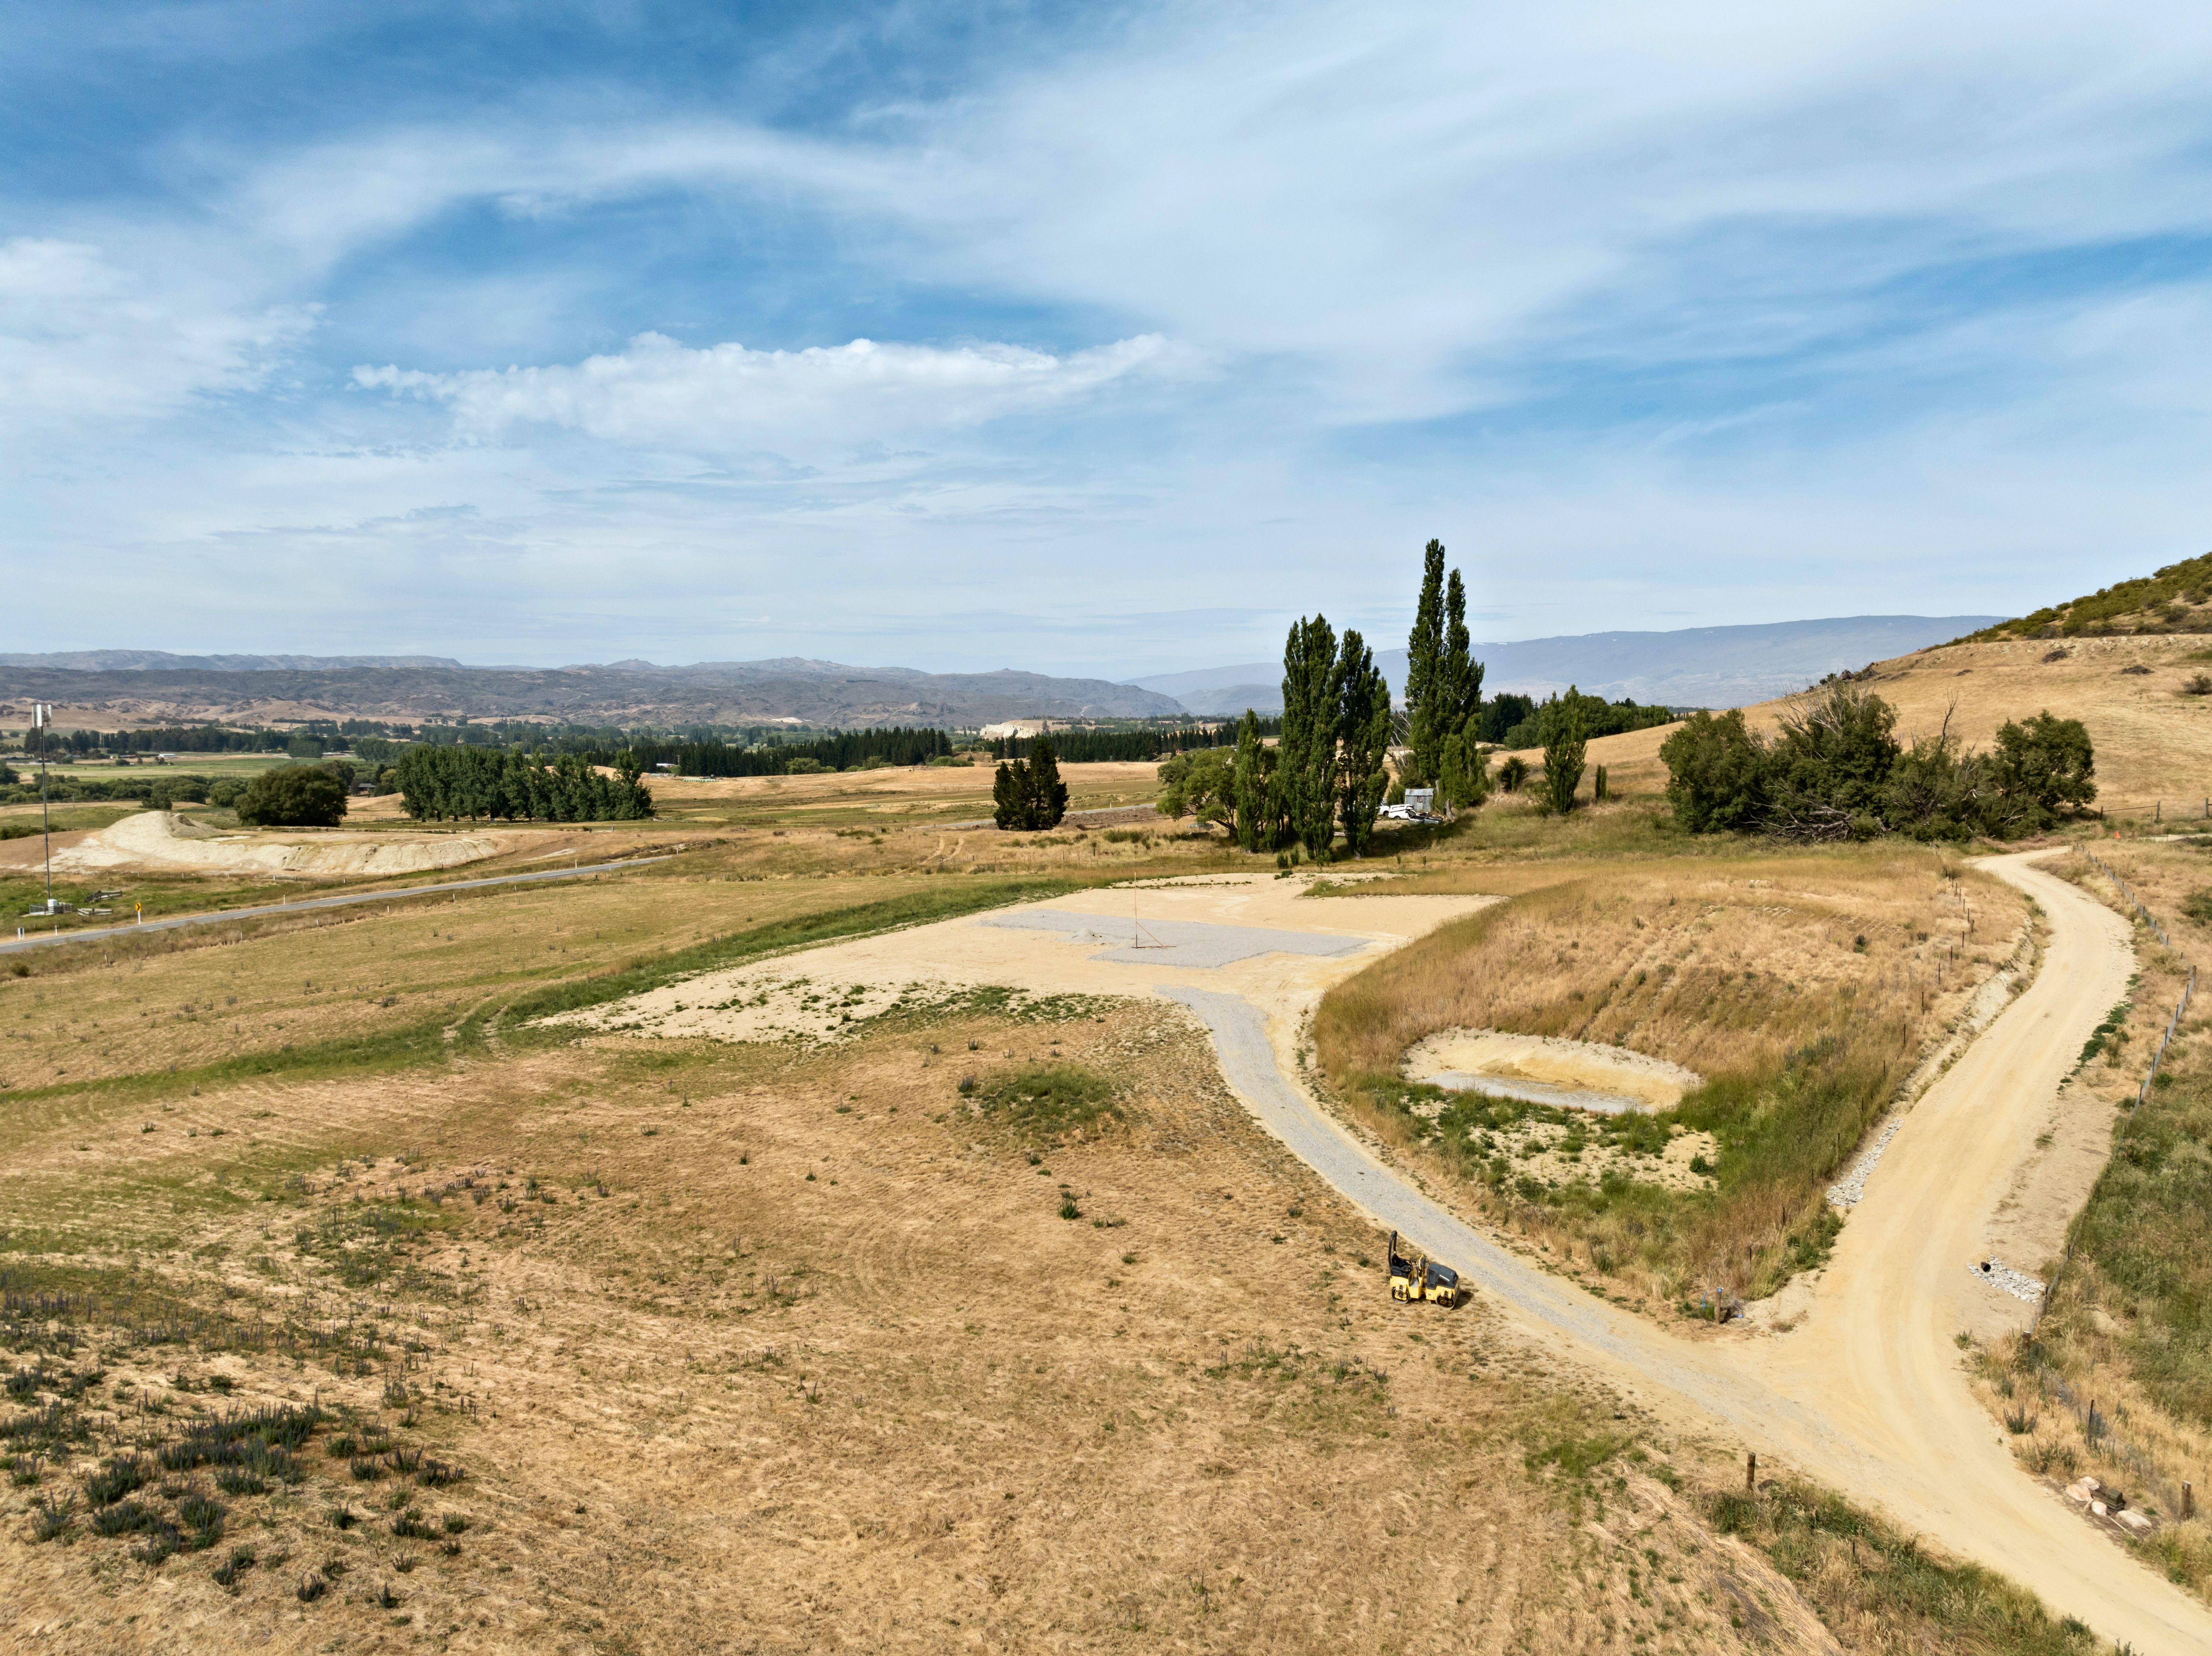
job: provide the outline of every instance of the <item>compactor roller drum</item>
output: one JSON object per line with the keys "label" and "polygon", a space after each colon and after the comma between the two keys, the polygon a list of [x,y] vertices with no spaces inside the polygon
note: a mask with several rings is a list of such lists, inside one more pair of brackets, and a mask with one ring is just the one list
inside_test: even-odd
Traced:
{"label": "compactor roller drum", "polygon": [[1452,1307],[1458,1302],[1461,1293],[1457,1271],[1408,1248],[1395,1229],[1390,1234],[1389,1252],[1390,1294],[1395,1301],[1437,1303]]}

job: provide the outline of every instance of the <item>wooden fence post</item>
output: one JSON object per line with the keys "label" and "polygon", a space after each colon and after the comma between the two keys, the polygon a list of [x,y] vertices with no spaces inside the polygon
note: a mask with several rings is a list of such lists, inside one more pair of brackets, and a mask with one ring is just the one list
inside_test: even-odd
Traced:
{"label": "wooden fence post", "polygon": [[1747,1496],[1756,1494],[1757,1457],[1755,1452],[1748,1452],[1747,1459],[1746,1489]]}

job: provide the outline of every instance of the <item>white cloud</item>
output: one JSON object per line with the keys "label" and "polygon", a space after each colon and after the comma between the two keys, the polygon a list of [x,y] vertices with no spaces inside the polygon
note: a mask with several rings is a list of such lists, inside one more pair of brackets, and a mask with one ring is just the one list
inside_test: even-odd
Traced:
{"label": "white cloud", "polygon": [[1158,336],[1143,336],[1060,356],[1000,343],[943,348],[856,339],[842,346],[758,351],[733,342],[694,349],[655,332],[631,338],[625,350],[574,364],[440,373],[365,366],[354,369],[356,384],[447,403],[464,433],[494,439],[518,426],[552,425],[623,446],[703,453],[850,452],[865,445],[972,428],[996,419],[1067,405],[1121,380],[1170,372],[1179,356]]}
{"label": "white cloud", "polygon": [[[256,635],[346,617],[349,648],[429,647],[502,658],[842,652],[855,634],[925,665],[1020,660],[1035,632],[934,622],[988,611],[1016,573],[1078,637],[1095,613],[1216,610],[1279,602],[1385,633],[1430,533],[1464,555],[1499,634],[1762,619],[1864,608],[2018,608],[2197,549],[2212,299],[2124,246],[2205,234],[2212,9],[2160,0],[2115,9],[2022,0],[1994,27],[1984,0],[1443,6],[1322,0],[1261,9],[1127,8],[1049,60],[996,58],[940,102],[832,112],[849,86],[804,92],[809,124],[775,127],[638,82],[600,96],[585,65],[495,108],[429,88],[398,118],[368,97],[282,149],[223,154],[181,143],[151,165],[186,183],[157,207],[9,217],[43,234],[0,252],[0,421],[186,413],[158,432],[83,441],[15,494],[21,544],[100,550],[167,624],[198,603],[216,630],[254,592]],[[1164,621],[1145,660],[1091,644],[1092,669],[1185,666],[1266,653],[1272,616],[1217,646]],[[295,389],[276,374],[328,295],[337,314],[328,374]],[[1119,340],[1091,349],[883,343],[775,349],[865,331],[913,339]],[[205,411],[260,385],[286,392],[221,421]],[[774,638],[713,636],[763,612],[787,618]]]}
{"label": "white cloud", "polygon": [[[740,243],[753,210],[817,215],[855,261],[975,295],[1096,309],[1215,353],[1294,360],[1306,376],[1294,423],[1419,419],[1494,401],[1510,370],[1547,340],[1731,352],[1726,325],[1685,330],[1675,313],[1740,302],[1765,349],[1815,337],[1856,294],[1934,264],[2212,225],[2197,167],[2212,58],[2212,10],[2167,3],[2091,15],[2062,0],[2024,0],[1995,36],[1981,0],[1811,0],[1784,10],[1725,0],[1681,9],[1613,3],[1510,10],[1324,1],[1291,8],[1138,10],[1065,56],[980,82],[939,104],[886,106],[805,134],[702,114],[404,125],[314,144],[239,176],[222,211],[307,269],[323,269],[471,203],[548,216],[670,195],[720,203]],[[1618,307],[1637,336],[1591,339],[1590,318]]]}
{"label": "white cloud", "polygon": [[255,308],[195,285],[173,270],[153,278],[111,263],[99,246],[61,240],[19,238],[0,243],[0,417],[22,430],[86,420],[145,419],[172,414],[203,396],[252,391],[264,384],[274,362],[313,330],[317,307],[308,304]]}

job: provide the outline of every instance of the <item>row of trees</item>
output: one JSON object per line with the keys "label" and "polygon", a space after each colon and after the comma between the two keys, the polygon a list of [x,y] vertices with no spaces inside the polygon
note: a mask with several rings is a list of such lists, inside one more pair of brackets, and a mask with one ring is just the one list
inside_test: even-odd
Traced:
{"label": "row of trees", "polygon": [[1160,766],[1162,814],[1220,823],[1247,852],[1279,851],[1297,844],[1316,862],[1329,862],[1340,829],[1352,855],[1364,853],[1390,780],[1386,761],[1391,736],[1390,692],[1369,646],[1356,629],[1338,636],[1324,616],[1295,622],[1286,640],[1280,739],[1269,746],[1256,713],[1249,709],[1239,724],[1234,752],[1216,748],[1181,755]]}
{"label": "row of trees", "polygon": [[1028,758],[1003,761],[997,766],[994,787],[994,820],[1000,830],[1040,830],[1057,827],[1066,815],[1068,789],[1060,778],[1054,743],[1048,733],[1041,733],[1032,743]]}
{"label": "row of trees", "polygon": [[[1324,616],[1295,622],[1285,642],[1279,740],[1268,745],[1264,724],[1251,709],[1238,724],[1234,753],[1217,748],[1178,755],[1159,767],[1161,813],[1221,824],[1248,852],[1281,851],[1297,845],[1316,863],[1331,861],[1340,831],[1350,855],[1364,855],[1392,780],[1389,762],[1393,731],[1391,693],[1368,644],[1355,629],[1338,636]],[[1443,543],[1427,543],[1417,615],[1408,642],[1409,669],[1406,696],[1409,753],[1401,779],[1406,785],[1434,786],[1445,803],[1463,809],[1480,804],[1491,787],[1481,754],[1484,664],[1471,658],[1463,581],[1456,569],[1447,571]],[[1514,698],[1516,715],[1534,708],[1527,698]]]}
{"label": "row of trees", "polygon": [[103,732],[88,728],[58,731],[51,727],[27,729],[21,737],[26,754],[34,758],[42,752],[53,760],[70,755],[196,752],[206,753],[283,751],[291,739],[290,733],[262,728],[241,730],[210,725]]}
{"label": "row of trees", "polygon": [[1924,840],[2014,837],[2043,831],[2087,806],[2096,796],[2093,745],[2083,722],[2042,713],[2024,723],[2007,721],[1989,752],[1969,749],[1948,728],[1905,747],[1895,738],[1895,711],[1878,695],[1837,682],[1785,713],[1772,738],[1749,730],[1741,711],[1694,714],[1660,749],[1669,773],[1667,792],[1678,822],[1691,831],[1758,831],[1798,841],[1828,841],[1894,833]]}
{"label": "row of trees", "polygon": [[937,728],[890,727],[842,731],[814,740],[751,746],[716,738],[661,739],[635,735],[619,746],[593,745],[584,749],[580,756],[592,764],[629,767],[642,773],[665,762],[684,775],[716,777],[775,775],[813,770],[846,770],[873,761],[896,766],[917,766],[954,751],[948,733]]}
{"label": "row of trees", "polygon": [[[1571,713],[1587,740],[1674,723],[1679,715],[1670,707],[1655,704],[1638,704],[1628,698],[1608,703],[1600,697],[1583,695],[1572,686],[1563,696],[1556,693],[1538,707],[1523,697],[1512,698],[1528,708],[1520,719],[1504,728],[1498,737],[1485,737],[1509,749],[1529,749],[1549,745],[1559,724]],[[1496,722],[1486,717],[1483,722],[1486,731]]]}
{"label": "row of trees", "polygon": [[[1115,730],[1066,730],[1052,735],[1055,754],[1061,761],[1071,763],[1149,761],[1196,749],[1233,746],[1237,739],[1237,726],[1234,722]],[[1035,738],[1014,737],[992,738],[988,749],[994,761],[1025,757]],[[1260,725],[1264,735],[1279,731],[1279,719],[1262,719]]]}
{"label": "row of trees", "polygon": [[634,760],[621,766],[616,777],[604,776],[579,754],[527,755],[480,747],[417,745],[402,751],[392,777],[408,816],[416,820],[493,818],[565,822],[636,820],[652,816],[652,799]]}

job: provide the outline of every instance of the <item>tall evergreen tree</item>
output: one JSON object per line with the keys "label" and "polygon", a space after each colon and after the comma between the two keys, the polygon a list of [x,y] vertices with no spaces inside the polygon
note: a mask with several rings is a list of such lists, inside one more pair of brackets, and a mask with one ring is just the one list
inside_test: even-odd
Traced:
{"label": "tall evergreen tree", "polygon": [[1028,794],[1032,827],[1046,830],[1058,826],[1065,817],[1069,789],[1060,778],[1056,756],[1048,732],[1042,731],[1033,744],[1028,764]]}
{"label": "tall evergreen tree", "polygon": [[1312,861],[1329,861],[1334,831],[1338,723],[1336,636],[1323,616],[1293,622],[1286,640],[1283,686],[1284,713],[1277,771],[1280,804],[1292,836],[1303,842]]}
{"label": "tall evergreen tree", "polygon": [[1437,681],[1445,646],[1443,604],[1444,544],[1433,537],[1425,548],[1423,575],[1416,615],[1407,641],[1408,662],[1404,691],[1410,751],[1406,778],[1411,786],[1425,786],[1437,777],[1442,737],[1447,733],[1437,723]]}
{"label": "tall evergreen tree", "polygon": [[1337,786],[1338,813],[1350,853],[1362,857],[1370,841],[1376,815],[1389,782],[1386,762],[1390,737],[1390,697],[1387,682],[1374,661],[1372,652],[1358,631],[1347,628],[1342,638],[1337,666],[1338,706],[1335,737],[1340,773]]}
{"label": "tall evergreen tree", "polygon": [[1004,831],[1026,828],[1026,761],[1001,761],[996,767],[994,786],[994,817],[996,827]]}
{"label": "tall evergreen tree", "polygon": [[1566,815],[1574,808],[1576,792],[1584,769],[1586,749],[1585,723],[1572,686],[1550,728],[1545,745],[1545,798],[1553,812]]}
{"label": "tall evergreen tree", "polygon": [[1445,736],[1461,734],[1480,712],[1485,665],[1471,659],[1471,640],[1467,622],[1465,591],[1458,569],[1450,572],[1445,602],[1445,625],[1437,673],[1438,709],[1436,738],[1439,747]]}
{"label": "tall evergreen tree", "polygon": [[1239,844],[1247,852],[1273,849],[1273,825],[1270,808],[1270,792],[1256,712],[1248,708],[1240,724],[1232,774]]}
{"label": "tall evergreen tree", "polygon": [[1058,826],[1065,816],[1068,790],[1060,775],[1056,755],[1048,732],[1041,731],[1032,744],[1030,757],[999,763],[993,785],[995,826],[1005,830],[1041,830]]}

